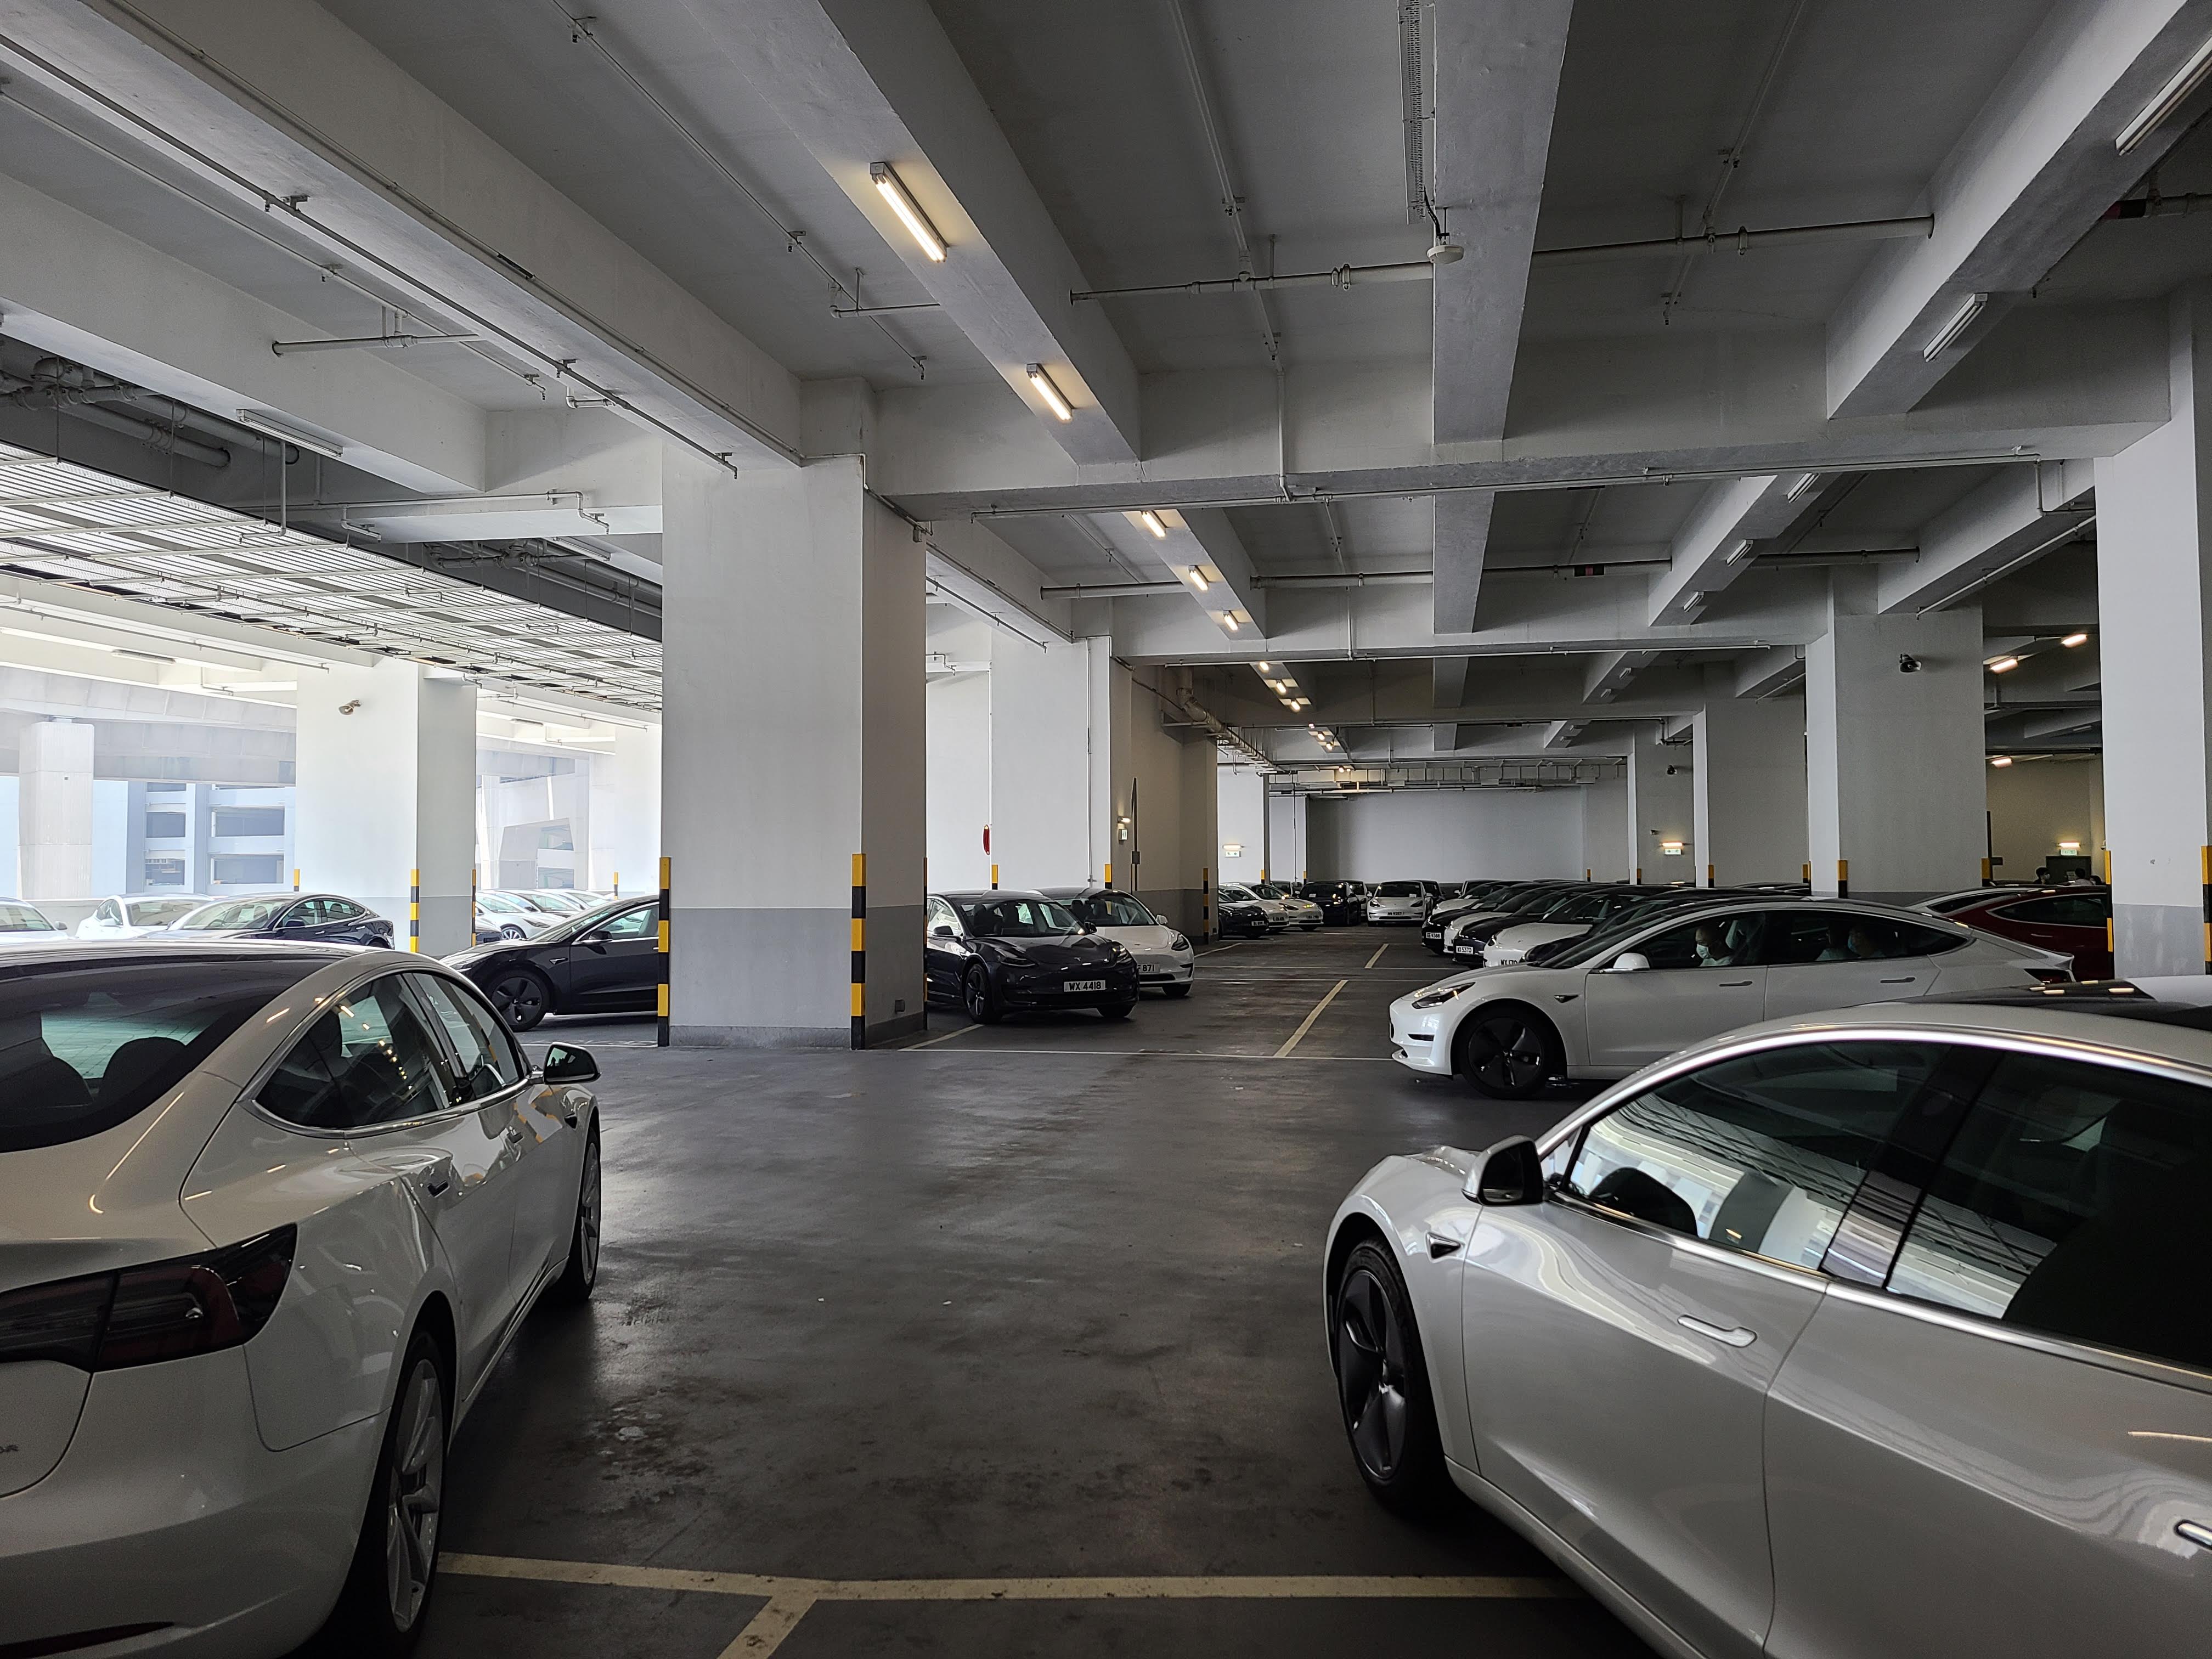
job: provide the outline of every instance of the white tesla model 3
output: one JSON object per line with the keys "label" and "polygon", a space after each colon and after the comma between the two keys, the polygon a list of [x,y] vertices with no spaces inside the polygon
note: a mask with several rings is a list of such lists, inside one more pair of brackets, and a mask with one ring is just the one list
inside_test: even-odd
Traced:
{"label": "white tesla model 3", "polygon": [[329,945],[167,945],[145,941],[12,951],[0,974],[0,1652],[275,1656],[328,1627],[370,1653],[398,1653],[411,1643],[434,1582],[447,1442],[504,1348],[540,1295],[589,1296],[599,1263],[599,1158],[591,1056],[556,1047],[537,1069],[469,981],[422,957]]}
{"label": "white tesla model 3", "polygon": [[1502,1099],[1534,1097],[1557,1078],[1619,1079],[1691,1042],[1761,1020],[1845,1006],[2072,979],[2069,957],[1996,938],[1929,915],[1852,901],[1729,897],[1596,931],[1541,964],[1478,969],[1449,977],[1394,1001],[1390,1012],[1394,1058],[1417,1073],[1464,1078],[1480,1091]]}

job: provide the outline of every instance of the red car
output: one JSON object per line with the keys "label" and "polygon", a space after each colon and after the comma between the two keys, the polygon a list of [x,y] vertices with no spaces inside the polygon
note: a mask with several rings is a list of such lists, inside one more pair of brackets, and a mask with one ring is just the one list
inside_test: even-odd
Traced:
{"label": "red car", "polygon": [[2071,952],[2076,977],[2082,980],[2111,978],[2114,964],[2107,933],[2112,911],[2110,890],[2100,885],[2036,889],[1995,888],[1936,901],[1925,908],[1980,930],[2052,951]]}

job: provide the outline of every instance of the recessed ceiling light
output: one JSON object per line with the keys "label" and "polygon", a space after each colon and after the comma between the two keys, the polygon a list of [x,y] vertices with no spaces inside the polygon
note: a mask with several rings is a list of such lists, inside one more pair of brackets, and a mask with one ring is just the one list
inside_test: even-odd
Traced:
{"label": "recessed ceiling light", "polygon": [[2169,118],[2212,71],[2212,38],[2206,39],[2160,89],[2115,137],[2115,149],[2121,155],[2129,153]]}
{"label": "recessed ceiling light", "polygon": [[1220,620],[1224,627],[1229,631],[1237,631],[1239,625],[1237,617],[1232,612],[1222,612],[1220,616]]}
{"label": "recessed ceiling light", "polygon": [[1735,564],[1746,557],[1753,551],[1753,543],[1750,538],[1738,538],[1725,557],[1725,563]]}
{"label": "recessed ceiling light", "polygon": [[944,240],[889,164],[879,161],[870,166],[870,177],[887,203],[931,262],[942,262],[947,255]]}
{"label": "recessed ceiling light", "polygon": [[1026,366],[1027,377],[1042,398],[1056,418],[1064,422],[1072,420],[1072,409],[1042,364],[1033,363]]}
{"label": "recessed ceiling light", "polygon": [[1189,580],[1199,592],[1203,592],[1208,590],[1210,584],[1202,569],[1195,565],[1188,568],[1187,574]]}
{"label": "recessed ceiling light", "polygon": [[1796,481],[1786,493],[1786,499],[1791,501],[1799,499],[1817,483],[1820,476],[1818,472],[1807,472]]}

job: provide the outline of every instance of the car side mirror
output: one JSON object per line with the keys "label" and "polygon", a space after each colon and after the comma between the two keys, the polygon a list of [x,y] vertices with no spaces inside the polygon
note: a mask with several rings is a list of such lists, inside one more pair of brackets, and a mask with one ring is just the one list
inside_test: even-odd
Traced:
{"label": "car side mirror", "polygon": [[1488,1206],[1524,1206],[1541,1202],[1545,1194],[1545,1182],[1540,1155],[1533,1139],[1517,1135],[1498,1142],[1485,1152],[1464,1184],[1463,1197]]}
{"label": "car side mirror", "polygon": [[605,927],[595,927],[581,937],[578,942],[588,945],[605,945],[611,937]]}
{"label": "car side mirror", "polygon": [[1618,973],[1635,972],[1650,970],[1652,966],[1647,956],[1638,952],[1626,951],[1616,957],[1607,971]]}
{"label": "car side mirror", "polygon": [[1080,924],[1081,932],[1085,934],[1095,934],[1098,930],[1097,925],[1094,921],[1085,921]]}
{"label": "car side mirror", "polygon": [[941,923],[929,929],[929,936],[934,938],[955,938],[954,929],[948,925]]}
{"label": "car side mirror", "polygon": [[548,1085],[566,1085],[584,1084],[597,1080],[601,1075],[595,1060],[587,1049],[556,1043],[548,1048],[541,1071],[542,1080]]}

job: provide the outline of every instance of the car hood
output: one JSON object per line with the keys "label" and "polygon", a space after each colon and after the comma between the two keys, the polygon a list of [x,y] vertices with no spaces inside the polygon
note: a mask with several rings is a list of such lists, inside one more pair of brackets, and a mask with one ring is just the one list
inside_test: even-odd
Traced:
{"label": "car hood", "polygon": [[1170,950],[1178,931],[1164,926],[1101,927],[1097,936],[1119,943],[1129,949],[1163,951]]}
{"label": "car hood", "polygon": [[1006,965],[1023,965],[1049,969],[1109,964],[1116,957],[1110,941],[1097,935],[1078,935],[1056,938],[1015,939],[983,936],[970,940],[978,951]]}
{"label": "car hood", "polygon": [[1514,925],[1499,932],[1491,942],[1496,945],[1529,948],[1539,944],[1578,936],[1589,931],[1590,923],[1530,922]]}

